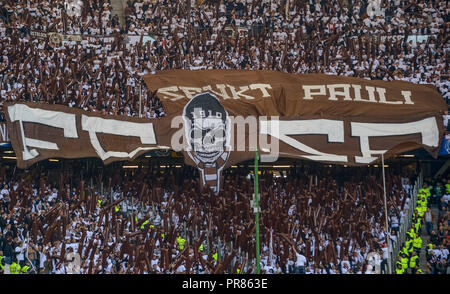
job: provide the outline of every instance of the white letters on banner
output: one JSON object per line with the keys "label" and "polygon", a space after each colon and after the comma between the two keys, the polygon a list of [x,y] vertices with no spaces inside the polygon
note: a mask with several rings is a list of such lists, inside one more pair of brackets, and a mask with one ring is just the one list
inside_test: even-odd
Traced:
{"label": "white letters on banner", "polygon": [[328,141],[331,142],[344,143],[344,121],[321,119],[315,120],[296,120],[282,121],[278,120],[260,121],[260,133],[270,135],[301,151],[308,153],[313,155],[300,155],[303,157],[317,161],[325,161],[346,162],[348,161],[347,156],[343,155],[329,154],[321,152],[308,146],[288,136],[291,135],[301,135],[322,134],[328,136]]}
{"label": "white letters on banner", "polygon": [[10,141],[9,137],[8,130],[6,123],[0,123],[0,142],[8,142]]}
{"label": "white letters on banner", "polygon": [[[361,85],[353,84],[329,84],[327,85],[302,85],[304,95],[299,98],[305,100],[314,100],[316,96],[326,96],[328,101],[343,101],[366,102],[393,105],[414,105],[411,91],[401,91],[397,94],[404,100],[389,100],[386,96],[386,88],[366,86],[363,89]],[[252,100],[256,99],[254,91],[258,91],[262,94],[262,98],[270,98],[272,94],[267,91],[272,89],[271,84],[261,84],[259,83],[240,86],[236,86],[225,84],[220,84],[206,85],[202,87],[171,86],[167,87],[159,88],[157,92],[159,97],[173,101],[184,99],[191,99],[196,95],[205,91],[209,91],[224,100],[231,99],[237,99]]]}
{"label": "white letters on banner", "polygon": [[[343,163],[349,163],[348,155],[326,153],[322,152],[307,145],[292,137],[304,135],[324,135],[329,143],[345,143],[345,138],[350,135],[359,139],[359,146],[360,154],[354,156],[354,162],[360,164],[368,164],[378,159],[377,155],[383,154],[389,150],[372,150],[370,146],[370,139],[376,137],[395,137],[414,134],[421,134],[421,145],[436,148],[439,144],[439,128],[435,117],[430,117],[417,121],[405,123],[372,123],[350,122],[350,134],[345,134],[344,121],[340,120],[320,119],[298,120],[281,120],[277,117],[273,117],[269,120],[260,118],[256,119],[239,117],[230,120],[230,129],[234,130],[236,125],[237,134],[233,134],[233,139],[238,138],[238,142],[242,143],[245,149],[247,139],[252,149],[256,144],[256,134],[258,134],[260,150],[264,152],[271,152],[272,158],[278,158],[279,146],[273,146],[273,140],[266,146],[262,146],[262,136],[271,136],[306,154],[299,156],[310,160]],[[180,151],[190,148],[190,144],[179,144],[183,132],[175,132],[172,136],[172,146],[158,146],[153,123],[141,122],[133,122],[90,116],[81,114],[81,129],[89,133],[90,142],[96,153],[103,161],[112,157],[130,159],[143,150],[168,149]],[[57,143],[25,136],[24,123],[33,123],[63,129],[64,138],[75,139],[79,138],[76,121],[76,114],[28,107],[24,104],[15,104],[8,107],[8,114],[11,122],[19,122],[21,141],[23,146],[22,157],[24,161],[30,160],[39,156],[39,152],[35,148],[51,150],[61,150]],[[110,151],[103,148],[97,134],[109,134],[127,137],[138,137],[143,145],[154,145],[146,147],[138,147],[130,152],[124,151]],[[172,123],[172,128],[179,128],[182,120]],[[403,141],[394,142],[388,147],[393,147]],[[248,139],[246,135],[246,124],[249,124]],[[259,127],[259,132],[251,125],[256,123]],[[250,150],[242,150],[239,145],[236,151],[252,151]],[[409,97],[409,93],[405,93],[404,98]],[[177,143],[181,148],[174,148]],[[227,139],[229,143],[235,140]],[[261,90],[264,86],[258,86]],[[173,140],[174,136],[178,140]]]}
{"label": "white letters on banner", "polygon": [[38,139],[25,137],[23,123],[25,122],[38,123],[58,128],[62,128],[64,131],[64,137],[69,138],[78,138],[76,123],[76,118],[75,114],[56,111],[45,110],[37,108],[31,108],[23,104],[16,104],[8,107],[8,112],[11,122],[19,121],[22,140],[24,150],[23,151],[23,161],[32,159],[38,156],[39,154],[36,149],[28,149],[28,147],[32,147],[44,149],[59,150],[59,148],[56,143],[46,141]]}
{"label": "white letters on banner", "polygon": [[360,148],[363,156],[355,156],[355,162],[360,163],[370,163],[378,158],[371,156],[374,154],[384,154],[388,150],[371,150],[369,144],[369,137],[375,137],[396,136],[420,133],[422,140],[422,144],[432,147],[437,147],[439,143],[439,132],[436,120],[433,116],[419,121],[407,123],[361,123],[351,122],[351,128],[352,136],[360,137]]}
{"label": "white letters on banner", "polygon": [[[214,87],[210,85],[206,85],[202,87],[195,87],[173,86],[159,88],[157,92],[162,99],[170,99],[171,101],[175,101],[186,98],[191,100],[195,95],[205,91],[209,91],[225,100],[228,99],[240,99],[253,100],[256,98],[247,92],[259,90],[264,98],[270,97],[268,90],[272,88],[270,84],[265,84],[257,83],[255,84],[245,85],[237,87],[232,85],[224,84],[217,84],[213,85]],[[183,94],[179,93],[182,92]]]}
{"label": "white letters on banner", "polygon": [[131,158],[140,151],[145,150],[160,149],[157,147],[139,147],[130,152],[124,152],[106,151],[102,148],[97,136],[97,133],[103,133],[131,137],[139,137],[142,144],[156,144],[157,142],[152,123],[139,123],[94,117],[89,117],[85,115],[82,115],[82,129],[89,132],[90,141],[96,152],[103,161],[111,157],[126,158]]}

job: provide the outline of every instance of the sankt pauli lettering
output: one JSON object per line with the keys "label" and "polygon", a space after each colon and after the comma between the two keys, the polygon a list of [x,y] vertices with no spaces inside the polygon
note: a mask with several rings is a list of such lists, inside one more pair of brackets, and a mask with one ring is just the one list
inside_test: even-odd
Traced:
{"label": "sankt pauli lettering", "polygon": [[[412,91],[400,90],[397,96],[401,96],[403,100],[396,100],[391,97],[387,97],[387,88],[367,86],[356,84],[328,84],[326,85],[304,85],[299,88],[299,93],[303,92],[303,95],[299,95],[299,99],[310,100],[326,97],[328,101],[339,101],[337,100],[360,102],[379,103],[393,105],[398,105],[405,104],[414,105],[412,98]],[[203,92],[208,91],[214,94],[223,100],[232,99],[240,99],[253,100],[257,98],[271,98],[273,86],[269,84],[257,83],[238,86],[234,85],[224,84],[206,85],[201,87],[175,86],[164,87],[157,90],[158,96],[163,99],[168,99],[172,101],[176,101],[180,99],[191,99],[196,95]]]}

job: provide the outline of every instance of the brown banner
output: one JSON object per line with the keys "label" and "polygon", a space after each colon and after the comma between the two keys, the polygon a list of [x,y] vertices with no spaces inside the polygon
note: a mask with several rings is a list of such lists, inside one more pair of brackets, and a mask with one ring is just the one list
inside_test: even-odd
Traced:
{"label": "brown banner", "polygon": [[388,82],[324,75],[294,75],[270,71],[213,70],[197,71],[174,70],[144,77],[148,86],[162,101],[167,114],[165,118],[148,120],[121,116],[108,116],[63,106],[32,103],[7,104],[7,120],[10,138],[17,155],[18,167],[25,168],[38,161],[53,157],[71,158],[90,157],[99,157],[106,163],[118,160],[130,160],[152,149],[170,149],[184,152],[186,162],[200,169],[204,183],[219,190],[221,171],[233,164],[253,158],[255,148],[261,152],[263,162],[273,161],[280,157],[300,158],[329,163],[353,165],[366,165],[377,161],[383,153],[385,157],[422,147],[436,157],[443,134],[442,114],[448,108],[440,94],[432,87],[399,81]]}

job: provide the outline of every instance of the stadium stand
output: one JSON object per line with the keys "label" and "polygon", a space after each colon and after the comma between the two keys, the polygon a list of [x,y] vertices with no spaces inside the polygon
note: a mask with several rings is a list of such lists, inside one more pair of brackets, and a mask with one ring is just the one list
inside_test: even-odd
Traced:
{"label": "stadium stand", "polygon": [[[188,1],[164,0],[127,0],[123,13],[125,22],[122,27],[108,0],[86,0],[80,17],[73,17],[61,1],[0,0],[0,105],[12,101],[30,101],[65,105],[109,114],[157,118],[166,114],[155,93],[149,92],[141,76],[171,69],[264,69],[295,73],[323,73],[389,81],[398,80],[434,85],[446,101],[450,100],[448,75],[449,53],[449,1],[415,1],[385,0],[379,15],[371,15],[367,10],[367,0],[293,0],[288,2],[263,0],[202,1],[193,5]],[[251,238],[255,225],[249,201],[253,192],[251,182],[244,173],[228,173],[225,178],[227,190],[217,197],[209,197],[210,191],[200,190],[196,170],[188,167],[167,169],[164,173],[158,167],[130,170],[107,166],[91,172],[84,168],[63,169],[57,179],[40,166],[19,172],[2,165],[0,173],[0,273],[62,273],[254,273],[255,243]],[[272,174],[262,174],[261,225],[270,233],[262,235],[261,267],[264,273],[349,274],[373,273],[366,257],[370,251],[382,255],[381,271],[386,272],[387,260],[392,252],[387,252],[379,174],[368,169],[339,171],[317,166],[311,171],[290,170],[285,177],[274,178]],[[450,179],[445,178],[445,193],[421,191],[412,222],[411,239],[406,240],[398,264],[392,264],[403,273],[448,273]],[[411,204],[415,176],[391,170],[387,176],[388,208],[394,247]],[[430,230],[426,250],[418,250],[420,234]],[[433,198],[439,214],[433,220],[427,213]],[[79,264],[66,261],[66,252],[76,259],[78,253],[83,261]],[[416,255],[426,254],[426,265],[413,255],[414,250]]]}

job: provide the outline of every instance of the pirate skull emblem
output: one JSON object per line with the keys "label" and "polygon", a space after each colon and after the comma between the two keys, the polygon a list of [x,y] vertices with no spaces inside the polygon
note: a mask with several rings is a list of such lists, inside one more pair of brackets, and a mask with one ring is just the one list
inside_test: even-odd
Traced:
{"label": "pirate skull emblem", "polygon": [[199,161],[205,164],[212,164],[216,162],[219,157],[223,154],[228,143],[228,139],[230,130],[228,113],[220,103],[218,99],[213,95],[209,93],[203,93],[196,96],[184,107],[183,118],[185,122],[185,129],[186,137],[192,150],[194,157]]}

